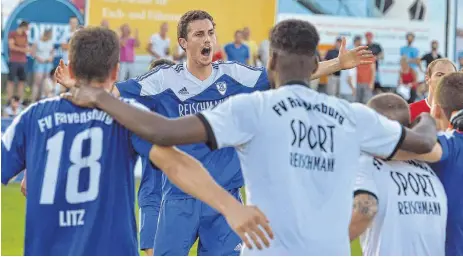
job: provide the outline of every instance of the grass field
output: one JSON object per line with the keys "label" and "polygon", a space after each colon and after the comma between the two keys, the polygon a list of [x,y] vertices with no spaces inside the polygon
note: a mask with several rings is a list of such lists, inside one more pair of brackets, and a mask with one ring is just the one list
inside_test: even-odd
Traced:
{"label": "grass field", "polygon": [[[18,256],[23,255],[23,247],[25,203],[25,199],[21,193],[19,184],[13,183],[7,186],[1,186],[1,256]],[[357,241],[352,246],[352,255],[358,256],[361,255],[361,251]],[[196,243],[190,251],[190,255],[196,255]],[[136,215],[137,219],[138,215]]]}

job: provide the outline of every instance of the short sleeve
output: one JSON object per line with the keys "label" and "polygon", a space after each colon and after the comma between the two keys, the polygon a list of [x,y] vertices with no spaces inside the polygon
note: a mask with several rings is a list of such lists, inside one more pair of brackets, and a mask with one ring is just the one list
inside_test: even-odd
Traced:
{"label": "short sleeve", "polygon": [[[131,132],[130,131],[131,135],[130,138],[132,146],[136,153],[143,157],[149,157],[149,153],[153,146],[153,144],[141,138],[135,134]],[[136,101],[132,99],[120,99],[123,101],[139,109],[146,111],[150,111],[148,108]]]}
{"label": "short sleeve", "polygon": [[197,115],[199,119],[203,122],[208,134],[208,146],[213,150],[231,146],[236,147],[243,145],[251,141],[258,130],[258,120],[261,112],[262,98],[262,93],[258,92],[248,94],[244,94],[233,96],[228,99],[211,110],[207,110]]}
{"label": "short sleeve", "polygon": [[378,168],[375,164],[376,159],[371,156],[365,155],[361,155],[359,159],[359,166],[354,186],[354,196],[361,193],[368,193],[372,195],[378,199],[377,194],[378,196],[378,191],[377,186],[375,182],[374,176],[374,172],[376,172]]}
{"label": "short sleeve", "polygon": [[382,157],[391,159],[399,148],[405,136],[405,129],[401,126],[399,122],[390,120],[366,106],[358,103],[353,103],[351,106],[356,117],[357,129],[357,134],[359,138],[361,150],[374,156]]}
{"label": "short sleeve", "polygon": [[405,49],[406,48],[402,47],[400,49],[400,56],[404,56],[405,54]]}
{"label": "short sleeve", "polygon": [[451,149],[453,149],[453,145],[454,141],[453,140],[454,138],[452,134],[449,133],[451,132],[443,132],[445,133],[440,133],[438,136],[438,142],[441,146],[442,150],[442,154],[441,159],[439,162],[439,163],[443,163],[449,161],[447,160],[451,159]]}
{"label": "short sleeve", "polygon": [[117,83],[116,82],[116,86],[120,94],[120,97],[127,98],[135,99],[138,102],[151,109],[154,107],[150,106],[150,104],[152,104],[151,98],[147,96],[142,96],[142,86],[134,79],[130,79],[128,80]]}
{"label": "short sleeve", "polygon": [[14,32],[10,32],[8,35],[8,39],[14,39],[15,37],[15,33]]}
{"label": "short sleeve", "polygon": [[2,184],[6,185],[11,179],[25,169],[26,149],[25,151],[26,135],[26,127],[25,120],[27,115],[26,111],[20,115],[15,118],[11,124],[6,130],[2,137],[2,147],[1,154],[2,158],[1,179]]}

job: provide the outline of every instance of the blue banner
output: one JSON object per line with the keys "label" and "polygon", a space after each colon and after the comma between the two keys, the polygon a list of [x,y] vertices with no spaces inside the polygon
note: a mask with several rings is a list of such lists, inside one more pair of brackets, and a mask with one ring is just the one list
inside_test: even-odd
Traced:
{"label": "blue banner", "polygon": [[[21,21],[28,21],[30,24],[28,34],[29,43],[32,44],[38,40],[46,29],[51,29],[53,34],[52,39],[55,44],[56,52],[55,57],[55,62],[58,62],[62,55],[61,44],[68,41],[70,37],[69,24],[69,19],[72,17],[77,17],[79,24],[84,24],[84,18],[78,9],[68,0],[27,0],[20,3],[14,10],[9,17],[4,28],[4,38],[7,38],[10,32],[15,31]],[[3,40],[2,50],[5,55],[6,59],[8,59],[8,40]],[[28,65],[29,69],[33,63],[33,60],[29,60]]]}

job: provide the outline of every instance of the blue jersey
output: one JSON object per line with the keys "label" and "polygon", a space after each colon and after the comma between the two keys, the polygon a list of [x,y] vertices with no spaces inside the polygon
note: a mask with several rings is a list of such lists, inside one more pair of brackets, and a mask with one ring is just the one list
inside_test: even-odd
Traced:
{"label": "blue jersey", "polygon": [[[212,67],[212,73],[208,79],[201,81],[188,71],[185,64],[159,66],[136,79],[132,79],[118,84],[118,88],[122,96],[134,98],[152,110],[167,117],[174,118],[194,114],[213,107],[233,95],[253,92],[257,90],[265,90],[269,88],[267,74],[264,68],[257,68],[233,62],[213,62]],[[243,186],[243,180],[240,165],[236,151],[232,148],[228,148],[212,151],[204,144],[179,145],[180,149],[198,159],[222,187],[229,190]],[[190,197],[175,186],[163,175],[162,190],[164,199],[182,199]]]}
{"label": "blue jersey", "polygon": [[[32,105],[14,120],[2,137],[2,161],[1,180],[4,185],[20,171],[27,167],[27,193],[25,242],[24,255],[138,255],[136,223],[134,213],[134,166],[138,155],[147,156],[153,145],[142,140],[117,123],[104,111],[77,107],[68,101],[60,98],[51,98]],[[124,100],[137,106],[142,106],[131,100]]]}
{"label": "blue jersey", "polygon": [[446,247],[446,256],[463,256],[463,191],[462,187],[463,183],[463,133],[455,131],[450,132],[447,132],[439,136],[438,139],[443,151],[441,160],[439,162],[432,165],[433,168],[439,176],[444,186],[447,195],[448,203],[448,209]]}
{"label": "blue jersey", "polygon": [[154,167],[149,158],[145,158],[141,158],[142,164],[142,176],[138,193],[138,203],[139,207],[145,207],[150,206],[155,207],[159,210],[162,198],[162,172]]}

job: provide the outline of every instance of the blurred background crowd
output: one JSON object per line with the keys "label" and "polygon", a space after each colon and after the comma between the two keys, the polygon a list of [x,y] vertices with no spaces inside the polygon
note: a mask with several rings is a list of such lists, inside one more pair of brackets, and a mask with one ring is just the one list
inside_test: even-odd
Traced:
{"label": "blurred background crowd", "polygon": [[268,33],[274,22],[288,18],[308,19],[318,27],[321,38],[318,54],[321,61],[337,58],[343,37],[347,38],[347,49],[367,44],[376,57],[376,62],[370,65],[361,65],[355,69],[342,71],[315,81],[310,85],[313,89],[354,102],[365,102],[375,94],[390,91],[395,91],[411,103],[426,97],[427,89],[425,78],[427,65],[435,59],[445,57],[453,60],[460,69],[463,64],[463,47],[460,41],[461,34],[458,11],[463,8],[463,0],[405,0],[401,1],[341,0],[228,0],[219,2],[211,0],[71,0],[67,1],[49,0],[34,1],[3,0],[2,8],[2,117],[11,118],[20,113],[27,105],[40,99],[58,95],[63,89],[53,81],[53,73],[60,59],[66,61],[70,37],[80,26],[105,26],[117,32],[120,37],[120,80],[136,77],[146,72],[150,61],[158,59],[168,59],[178,62],[185,62],[185,51],[177,44],[176,25],[179,17],[187,10],[200,8],[210,12],[216,19],[218,44],[214,50],[214,60],[234,61],[253,66],[266,66],[269,48]]}

